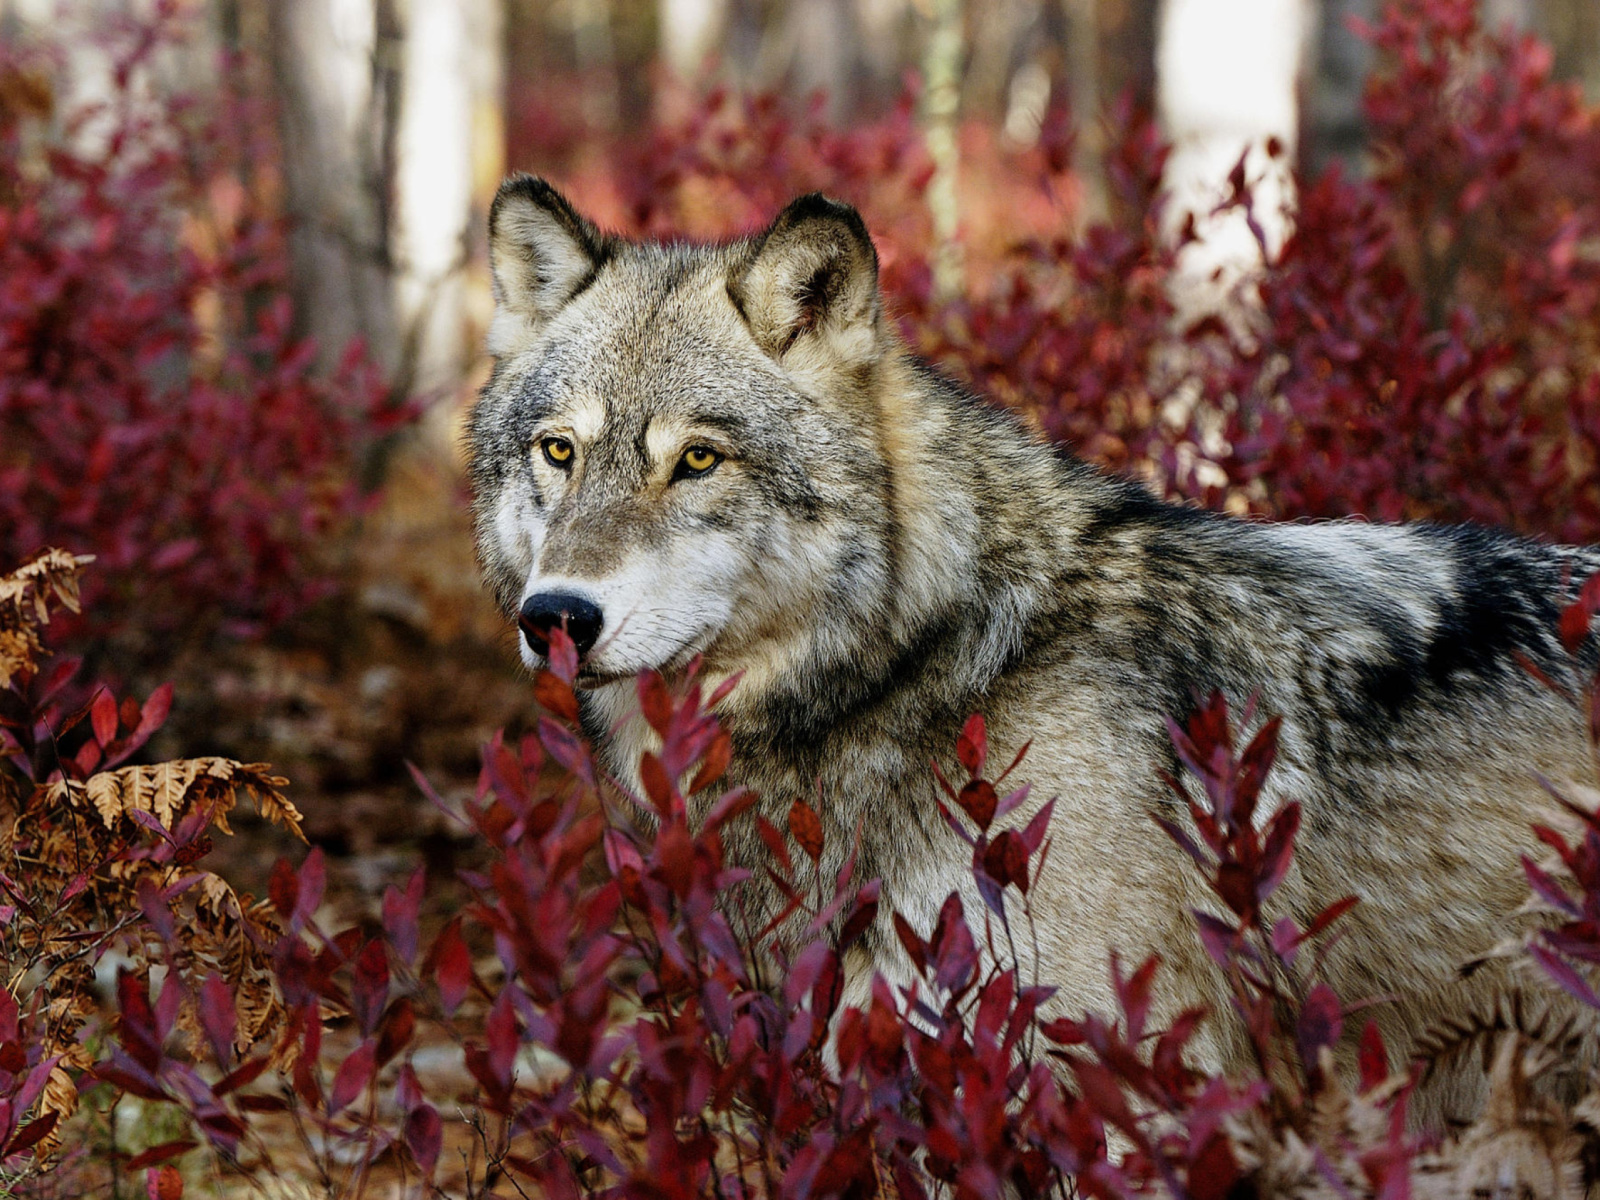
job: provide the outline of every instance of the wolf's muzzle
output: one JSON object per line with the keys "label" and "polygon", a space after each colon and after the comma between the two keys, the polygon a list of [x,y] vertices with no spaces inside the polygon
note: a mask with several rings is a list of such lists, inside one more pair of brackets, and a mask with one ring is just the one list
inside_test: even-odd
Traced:
{"label": "wolf's muzzle", "polygon": [[564,626],[580,657],[586,655],[597,642],[603,623],[601,610],[592,602],[573,593],[535,593],[526,599],[521,607],[518,623],[530,648],[540,655],[548,654],[548,634],[551,629]]}

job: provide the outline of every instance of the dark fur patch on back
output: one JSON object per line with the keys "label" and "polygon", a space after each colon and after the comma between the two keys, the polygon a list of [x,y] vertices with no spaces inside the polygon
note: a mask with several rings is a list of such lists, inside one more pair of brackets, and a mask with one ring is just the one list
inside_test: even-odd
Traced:
{"label": "dark fur patch on back", "polygon": [[1361,673],[1361,692],[1387,719],[1398,715],[1427,689],[1448,696],[1464,686],[1499,692],[1511,685],[1538,686],[1519,661],[1521,655],[1557,678],[1568,669],[1554,635],[1558,614],[1559,571],[1549,550],[1537,544],[1483,528],[1418,525],[1415,532],[1438,541],[1445,556],[1453,560],[1458,574],[1453,592],[1439,596],[1439,619],[1430,639],[1424,640],[1412,629],[1385,622],[1384,634],[1392,652],[1388,661],[1368,664]]}

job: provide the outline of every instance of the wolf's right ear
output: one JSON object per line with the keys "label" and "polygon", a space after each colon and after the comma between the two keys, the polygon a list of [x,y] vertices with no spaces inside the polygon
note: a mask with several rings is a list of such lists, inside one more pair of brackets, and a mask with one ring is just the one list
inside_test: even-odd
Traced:
{"label": "wolf's right ear", "polygon": [[881,304],[878,287],[878,261],[873,243],[858,212],[851,206],[814,193],[794,200],[752,244],[749,257],[734,270],[728,290],[759,346],[786,366],[800,370],[866,364],[880,353]]}
{"label": "wolf's right ear", "polygon": [[611,254],[611,242],[596,226],[576,212],[567,200],[543,179],[519,174],[504,180],[489,212],[489,246],[495,311],[487,339],[489,353],[499,357],[528,347],[541,327],[588,283]]}

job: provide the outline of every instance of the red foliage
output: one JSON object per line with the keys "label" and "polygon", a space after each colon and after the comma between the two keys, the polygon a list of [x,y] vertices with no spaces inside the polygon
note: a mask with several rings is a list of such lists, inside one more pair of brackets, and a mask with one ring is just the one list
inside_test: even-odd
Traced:
{"label": "red foliage", "polygon": [[[1600,540],[1600,492],[1595,477],[1600,434],[1600,370],[1594,318],[1600,267],[1591,246],[1600,226],[1600,115],[1573,86],[1551,80],[1549,50],[1528,36],[1485,32],[1471,0],[1419,0],[1392,6],[1370,35],[1385,63],[1368,88],[1366,109],[1379,168],[1369,180],[1301,180],[1293,234],[1259,280],[1260,320],[1208,387],[1229,416],[1223,464],[1234,486],[1257,484],[1254,496],[1267,511],[1287,516],[1470,519],[1575,541]],[[1248,188],[1240,188],[1234,203],[1249,204]]]}
{"label": "red foliage", "polygon": [[[693,791],[715,787],[727,744],[692,677],[676,692],[649,672],[639,678],[640,707],[663,744],[641,760],[642,798],[604,777],[583,741],[550,717],[515,749],[497,738],[486,747],[478,794],[459,815],[492,850],[488,869],[463,875],[470,901],[424,951],[417,938],[423,874],[385,894],[382,932],[354,928],[329,936],[312,921],[322,890],[321,854],[274,872],[273,901],[286,929],[273,954],[275,982],[288,1010],[291,1092],[282,1098],[246,1087],[267,1069],[267,1050],[237,1061],[227,1021],[202,1020],[209,1055],[177,1052],[170,1034],[187,983],[173,974],[157,1002],[124,978],[120,1045],[100,1074],[141,1096],[175,1101],[214,1145],[248,1166],[253,1113],[291,1106],[324,1143],[343,1145],[348,1188],[384,1149],[400,1145],[423,1180],[438,1170],[443,1136],[440,1098],[429,1098],[407,1058],[420,1019],[438,1022],[461,1044],[484,1166],[550,1195],[867,1197],[890,1180],[899,1196],[989,1197],[1007,1185],[1026,1195],[1225,1197],[1243,1175],[1223,1119],[1257,1111],[1305,1125],[1322,1083],[1320,1052],[1338,1038],[1343,1009],[1325,985],[1307,986],[1294,967],[1295,952],[1349,906],[1338,904],[1301,931],[1286,920],[1269,930],[1259,914],[1289,863],[1298,810],[1289,805],[1258,836],[1252,810],[1272,758],[1275,723],[1236,756],[1226,707],[1216,699],[1173,737],[1205,790],[1189,807],[1210,856],[1174,827],[1240,924],[1203,918],[1202,936],[1229,978],[1261,1057],[1261,1077],[1231,1082],[1196,1069],[1185,1053],[1206,1014],[1186,1012],[1166,1031],[1149,1027],[1156,959],[1128,975],[1112,960],[1118,1015],[1042,1019],[1053,988],[1022,983],[1012,927],[1033,921],[1027,898],[1048,851],[1049,803],[1017,830],[996,827],[1029,800],[1026,786],[998,796],[1007,771],[990,780],[983,719],[969,720],[956,749],[969,779],[944,791],[977,829],[941,807],[954,833],[968,842],[985,911],[977,925],[952,893],[927,938],[892,916],[912,977],[901,987],[875,976],[863,1007],[842,1006],[846,952],[880,915],[877,881],[856,881],[852,853],[831,888],[800,884],[787,842],[744,790],[724,792],[695,823],[677,781],[694,773]],[[726,862],[721,832],[732,821],[753,819],[773,852],[766,869],[789,902],[757,931],[738,900],[747,869]],[[787,816],[792,843],[815,864],[825,836],[814,811],[797,802]],[[566,708],[576,663],[558,650],[540,688],[554,711]],[[330,1079],[324,1025],[330,1011],[354,1019]],[[212,975],[203,1008],[231,1014],[233,994]],[[474,969],[467,943],[491,947],[499,965],[487,977]],[[1112,1127],[1132,1149],[1108,1155]]]}
{"label": "red foliage", "polygon": [[[46,544],[67,544],[100,560],[90,584],[99,632],[150,638],[194,628],[253,632],[274,624],[328,588],[330,566],[316,554],[332,528],[361,505],[357,468],[364,449],[404,419],[354,346],[332,379],[313,370],[313,346],[291,335],[283,229],[261,198],[260,162],[270,147],[251,141],[272,123],[238,94],[151,100],[139,82],[154,55],[182,34],[172,3],[153,23],[108,36],[114,87],[105,103],[55,114],[60,130],[50,134],[39,120],[0,121],[0,408],[0,560],[16,561]],[[38,57],[10,48],[0,60],[0,76],[49,78]]]}

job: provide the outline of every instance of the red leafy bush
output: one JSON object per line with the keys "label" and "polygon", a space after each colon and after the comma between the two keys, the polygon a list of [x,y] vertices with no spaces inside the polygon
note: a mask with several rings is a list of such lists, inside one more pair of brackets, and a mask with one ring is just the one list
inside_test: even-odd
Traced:
{"label": "red leafy bush", "polygon": [[[357,467],[364,449],[402,420],[355,346],[332,379],[313,370],[313,347],[290,334],[282,228],[262,197],[267,147],[252,140],[271,125],[242,95],[225,91],[204,99],[150,98],[140,82],[158,54],[182,34],[170,2],[153,24],[107,35],[114,87],[101,105],[0,120],[0,408],[0,560],[15,561],[47,544],[68,544],[100,560],[90,588],[100,635],[116,634],[130,645],[187,629],[253,631],[271,626],[328,588],[330,565],[317,555],[333,526],[358,508]],[[0,57],[0,77],[50,79],[47,57],[9,46]]]}
{"label": "red leafy bush", "polygon": [[[1110,964],[1117,1014],[1052,1014],[1052,987],[1028,982],[1015,947],[1031,942],[1031,898],[1047,858],[1053,802],[1031,805],[1022,758],[991,779],[983,718],[970,718],[956,743],[960,787],[937,774],[946,823],[970,847],[979,913],[951,894],[926,935],[881,906],[877,881],[856,879],[853,852],[832,882],[815,878],[826,836],[815,810],[796,802],[778,824],[748,791],[716,791],[731,751],[695,681],[639,677],[640,709],[662,744],[640,761],[641,797],[606,775],[572,725],[577,654],[560,632],[535,690],[550,713],[516,748],[497,738],[485,748],[477,795],[455,811],[417,777],[426,795],[483,841],[488,862],[463,873],[457,914],[424,938],[424,870],[386,890],[379,920],[330,933],[318,921],[327,877],[322,852],[274,868],[265,905],[196,868],[242,790],[291,827],[298,819],[262,767],[208,759],[133,768],[114,765],[165,706],[96,702],[71,715],[34,693],[71,673],[39,670],[33,599],[52,589],[69,602],[75,562],[58,554],[0,581],[0,648],[17,655],[0,722],[8,768],[0,791],[27,819],[7,850],[28,872],[0,863],[0,954],[24,991],[0,993],[0,1172],[20,1189],[49,1161],[80,1091],[180,1112],[190,1128],[136,1150],[100,1145],[96,1161],[148,1172],[152,1190],[182,1186],[171,1166],[203,1142],[246,1179],[315,1173],[330,1195],[361,1195],[387,1169],[410,1191],[492,1194],[500,1184],[553,1196],[991,1196],[1004,1186],[1028,1195],[1223,1197],[1241,1195],[1469,1195],[1488,1168],[1465,1149],[1505,1132],[1494,1123],[1426,1152],[1404,1126],[1410,1073],[1392,1075],[1374,1026],[1362,1035],[1356,1094],[1334,1063],[1349,1010],[1317,976],[1322,937],[1354,901],[1343,899],[1300,925],[1269,913],[1293,858],[1300,809],[1291,801],[1263,820],[1257,809],[1276,753],[1277,721],[1266,721],[1241,751],[1225,701],[1215,696],[1170,735],[1188,776],[1171,782],[1190,823],[1159,822],[1204,875],[1217,907],[1196,915],[1198,937],[1231,988],[1232,1013],[1181,1012],[1167,1029],[1151,1024],[1160,963]],[[1528,864],[1536,890],[1574,921],[1542,935],[1534,956],[1574,995],[1594,996],[1568,959],[1591,960],[1594,854],[1540,831],[1567,858],[1583,900]],[[890,921],[906,957],[901,982],[859,980],[846,1006],[847,952],[874,921]],[[93,1048],[87,969],[120,948],[115,1039]],[[1253,1057],[1229,1077],[1201,1065],[1192,1049],[1206,1022],[1230,1023]],[[770,872],[787,904],[757,923],[739,889],[751,869]],[[730,864],[722,830],[754,820],[770,858]],[[422,1071],[422,1049],[454,1044],[452,1079]],[[1576,1163],[1586,1143],[1573,1132],[1551,1160]]]}
{"label": "red leafy bush", "polygon": [[[1235,756],[1226,708],[1218,699],[1174,736],[1205,792],[1189,804],[1203,845],[1173,827],[1240,924],[1206,918],[1206,944],[1235,985],[1236,1003],[1260,1054],[1260,1078],[1230,1081],[1200,1071],[1185,1052],[1206,1014],[1187,1012],[1168,1031],[1149,1028],[1156,960],[1127,975],[1111,962],[1120,1014],[1044,1020],[1053,989],[1023,982],[1012,945],[1026,936],[1029,894],[1048,851],[1049,803],[1018,830],[998,826],[1029,799],[987,777],[984,722],[971,719],[956,750],[970,777],[948,793],[947,822],[971,846],[982,924],[952,894],[927,937],[892,915],[911,973],[906,986],[871,979],[864,1007],[844,1007],[845,952],[880,915],[877,881],[856,881],[852,854],[830,888],[801,886],[795,855],[819,862],[824,838],[815,812],[796,802],[781,831],[743,790],[712,797],[729,746],[692,677],[675,691],[649,672],[639,679],[640,706],[663,746],[641,760],[642,798],[609,779],[564,722],[548,716],[519,746],[488,745],[477,796],[460,815],[492,849],[488,869],[463,874],[469,902],[425,947],[418,930],[423,874],[385,895],[382,928],[323,933],[312,918],[323,890],[320,854],[274,871],[271,899],[284,931],[273,952],[273,974],[286,1011],[279,1048],[238,1058],[232,1025],[212,1019],[182,1048],[172,1041],[173,1014],[197,997],[178,980],[154,1004],[131,982],[123,985],[120,1044],[102,1075],[181,1105],[212,1144],[252,1175],[276,1171],[252,1115],[290,1108],[313,1136],[304,1147],[338,1192],[358,1190],[381,1153],[402,1151],[410,1178],[442,1182],[446,1140],[470,1137],[478,1165],[468,1188],[506,1178],[550,1196],[992,1196],[1004,1185],[1026,1194],[1224,1196],[1261,1162],[1236,1152],[1230,1130],[1245,1120],[1314,1137],[1312,1112],[1334,1086],[1325,1069],[1343,1014],[1337,997],[1298,975],[1295,954],[1349,906],[1336,905],[1305,930],[1261,916],[1291,856],[1298,809],[1286,807],[1259,837],[1251,813],[1273,753],[1274,723]],[[472,1127],[451,1131],[409,1060],[424,1022],[460,1044]],[[787,907],[754,929],[738,897],[748,869],[725,860],[721,830],[735,820],[756,820]],[[538,692],[551,712],[572,714],[576,658],[561,634]],[[1329,1171],[1359,1178],[1353,1155],[1376,1152],[1350,1135],[1324,1142]],[[232,1013],[231,988],[214,975],[205,981],[202,1011]],[[1391,1121],[1385,1159],[1404,1169],[1411,1148]],[[261,1092],[249,1084],[282,1061],[287,1091]],[[1387,1079],[1380,1045],[1372,1046],[1372,1087]],[[1107,1151],[1111,1128],[1131,1147],[1121,1156]]]}
{"label": "red leafy bush", "polygon": [[[1551,52],[1529,36],[1484,31],[1472,0],[1417,0],[1392,6],[1369,35],[1383,58],[1365,101],[1378,168],[1370,180],[1349,180],[1337,173],[1301,182],[1293,234],[1259,280],[1260,311],[1250,339],[1209,385],[1228,418],[1223,466],[1266,510],[1288,516],[1472,519],[1581,542],[1600,539],[1600,493],[1596,487],[1600,384],[1594,315],[1600,267],[1592,248],[1600,223],[1600,116],[1576,87],[1550,79]],[[1250,203],[1239,171],[1235,203]]]}

